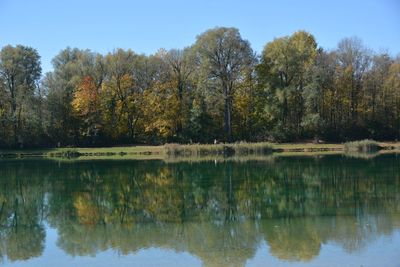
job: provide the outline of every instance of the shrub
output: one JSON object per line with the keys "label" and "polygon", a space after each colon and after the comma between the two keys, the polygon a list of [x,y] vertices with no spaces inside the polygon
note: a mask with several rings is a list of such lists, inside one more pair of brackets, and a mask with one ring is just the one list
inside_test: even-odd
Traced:
{"label": "shrub", "polygon": [[380,150],[381,148],[378,142],[371,140],[366,139],[366,140],[357,141],[347,142],[344,144],[344,148],[345,152],[352,152],[371,153],[376,152]]}
{"label": "shrub", "polygon": [[168,144],[164,145],[166,154],[172,156],[202,156],[217,155],[230,156],[237,155],[241,156],[246,155],[263,155],[268,154],[273,152],[273,148],[271,144],[267,143],[251,143],[239,142],[241,143],[227,144],[194,144],[188,145],[172,144]]}

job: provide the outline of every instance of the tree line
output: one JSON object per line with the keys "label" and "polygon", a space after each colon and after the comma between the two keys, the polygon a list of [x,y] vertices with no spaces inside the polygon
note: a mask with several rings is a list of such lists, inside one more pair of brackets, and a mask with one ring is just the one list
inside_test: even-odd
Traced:
{"label": "tree line", "polygon": [[131,50],[117,49],[105,55],[87,50],[67,47],[52,59],[53,71],[41,75],[40,54],[33,48],[20,45],[3,47],[0,53],[0,147],[55,146],[93,146],[123,144],[159,144],[167,142],[211,142],[216,139],[223,142],[243,141],[289,141],[310,140],[341,141],[366,138],[393,140],[400,138],[400,58],[391,56],[388,52],[377,53],[369,49],[357,37],[345,38],[339,42],[336,49],[328,50],[319,47],[313,35],[305,31],[298,31],[289,36],[277,38],[266,44],[261,54],[257,55],[236,28],[217,27],[200,34],[193,45],[184,49],[160,50],[149,56],[135,53]]}

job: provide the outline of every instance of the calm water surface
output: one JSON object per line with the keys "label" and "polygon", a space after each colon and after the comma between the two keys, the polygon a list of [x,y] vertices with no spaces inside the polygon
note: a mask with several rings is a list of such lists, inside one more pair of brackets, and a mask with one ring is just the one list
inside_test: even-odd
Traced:
{"label": "calm water surface", "polygon": [[400,155],[384,155],[370,159],[348,158],[340,155],[319,157],[278,157],[246,162],[222,161],[211,161],[195,163],[169,163],[161,161],[83,161],[77,162],[41,160],[0,160],[0,266],[198,266],[400,266]]}

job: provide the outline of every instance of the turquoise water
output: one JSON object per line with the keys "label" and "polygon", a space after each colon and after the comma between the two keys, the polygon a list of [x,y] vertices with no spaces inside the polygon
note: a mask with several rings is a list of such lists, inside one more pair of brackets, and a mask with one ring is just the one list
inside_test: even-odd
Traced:
{"label": "turquoise water", "polygon": [[400,155],[393,154],[367,159],[351,158],[342,156],[298,157],[270,157],[255,161],[218,161],[170,163],[161,161],[92,161],[6,160],[0,161],[0,265],[5,266],[234,266],[400,266]]}

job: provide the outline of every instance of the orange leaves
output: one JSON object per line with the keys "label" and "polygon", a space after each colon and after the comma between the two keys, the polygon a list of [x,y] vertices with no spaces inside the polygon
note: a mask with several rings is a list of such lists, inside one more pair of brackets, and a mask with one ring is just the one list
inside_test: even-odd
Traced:
{"label": "orange leaves", "polygon": [[98,208],[93,202],[90,194],[84,194],[84,193],[76,196],[74,201],[74,205],[77,214],[78,220],[81,224],[90,225],[94,225],[99,222],[100,217]]}
{"label": "orange leaves", "polygon": [[160,136],[165,137],[172,136],[175,132],[177,123],[179,110],[179,102],[177,94],[177,85],[176,81],[163,82],[156,83],[151,89],[144,91],[144,100],[145,106],[144,113],[146,122],[145,131],[149,133],[153,132],[157,132]]}
{"label": "orange leaves", "polygon": [[96,112],[100,105],[100,92],[94,80],[91,76],[86,76],[82,78],[82,79],[74,94],[74,99],[73,97],[72,105],[75,111],[81,116],[86,116],[92,113]]}

